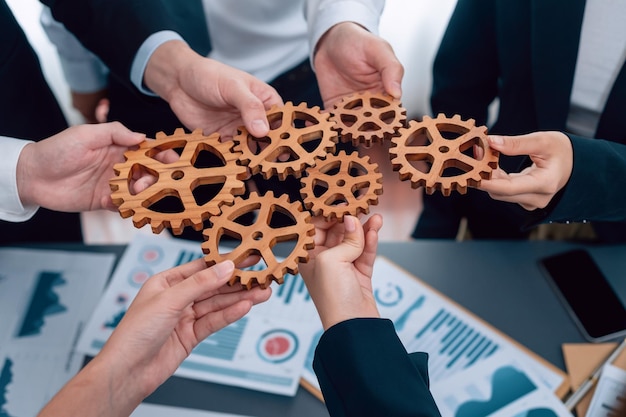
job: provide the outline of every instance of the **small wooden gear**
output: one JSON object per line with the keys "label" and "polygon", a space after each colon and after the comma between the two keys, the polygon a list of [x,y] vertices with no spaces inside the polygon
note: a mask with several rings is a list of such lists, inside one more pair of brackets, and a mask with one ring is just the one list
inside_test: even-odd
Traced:
{"label": "small wooden gear", "polygon": [[351,141],[354,146],[362,144],[369,148],[373,143],[380,143],[393,137],[406,121],[406,110],[401,105],[399,100],[384,94],[374,94],[370,92],[365,92],[344,97],[340,102],[335,105],[331,120],[336,123],[336,129],[340,132],[342,143]]}
{"label": "small wooden gear", "polygon": [[275,106],[267,112],[267,117],[270,124],[270,131],[267,137],[257,138],[248,133],[244,126],[240,128],[240,133],[236,135],[234,139],[237,144],[234,149],[242,154],[241,159],[242,163],[248,166],[252,174],[261,173],[266,180],[276,174],[280,180],[284,180],[290,174],[299,179],[306,168],[315,164],[315,158],[322,158],[329,152],[333,152],[337,141],[337,134],[333,129],[333,123],[329,121],[329,115],[321,113],[319,107],[308,108],[304,102],[295,107],[291,102],[287,102],[285,106],[279,107]]}
{"label": "small wooden gear", "polygon": [[316,166],[307,170],[307,176],[301,179],[303,186],[301,193],[306,208],[312,211],[314,216],[323,215],[327,220],[336,218],[343,220],[344,215],[369,214],[369,206],[378,204],[378,195],[382,194],[382,173],[379,172],[378,165],[369,161],[369,157],[360,157],[356,151],[346,155],[346,151],[342,151],[337,155],[328,155],[325,160],[317,162]]}
{"label": "small wooden gear", "polygon": [[[204,230],[205,241],[201,245],[208,267],[218,262],[229,259],[238,264],[254,254],[260,256],[262,269],[253,267],[245,270],[237,269],[229,282],[231,285],[239,281],[244,286],[249,289],[256,284],[263,288],[268,287],[272,281],[282,284],[285,273],[298,274],[298,263],[308,261],[308,251],[314,247],[314,239],[315,229],[309,212],[303,211],[301,202],[291,203],[286,195],[276,197],[270,192],[263,197],[253,192],[248,199],[237,198],[233,206],[224,207],[221,214],[211,218],[212,227]],[[286,257],[279,261],[271,249],[280,242],[290,242],[293,251]],[[225,254],[220,253],[220,241],[223,236],[228,236],[240,242],[233,250]],[[272,218],[277,214],[291,219],[288,225],[280,227],[272,227]],[[255,222],[249,226],[241,223],[240,218],[251,211],[257,213]]]}
{"label": "small wooden gear", "polygon": [[[440,189],[445,196],[449,196],[453,189],[465,195],[468,186],[477,187],[482,179],[489,179],[493,170],[497,168],[499,155],[497,151],[489,147],[487,140],[487,127],[476,127],[473,119],[463,121],[458,114],[450,118],[440,113],[435,119],[425,116],[422,122],[411,121],[408,128],[400,129],[400,136],[392,138],[389,152],[393,169],[399,172],[400,180],[410,180],[413,189],[424,185],[427,194],[433,194],[436,189]],[[473,145],[482,148],[483,157],[479,159],[473,157]],[[418,161],[425,161],[431,167],[423,171],[416,166]],[[427,143],[423,144],[425,138]]]}
{"label": "small wooden gear", "polygon": [[[123,218],[133,216],[133,224],[138,228],[150,223],[154,233],[159,233],[168,226],[174,234],[181,234],[185,226],[191,226],[198,231],[202,229],[204,220],[220,213],[222,204],[233,204],[234,196],[245,193],[244,181],[249,175],[246,168],[237,163],[240,153],[232,152],[233,143],[222,143],[217,133],[205,137],[200,129],[188,134],[182,129],[177,129],[171,137],[159,132],[154,140],[147,140],[141,143],[138,149],[125,152],[126,161],[114,166],[116,176],[110,180],[113,201]],[[156,182],[141,192],[135,193],[131,191],[131,183],[134,177],[142,173],[148,173],[156,178]],[[164,151],[172,152],[183,149],[179,158],[175,162],[165,163],[158,160],[157,155]],[[158,206],[167,198],[176,203],[176,208]],[[206,168],[201,162],[205,158],[213,158]],[[201,191],[205,191],[211,197],[197,195]]]}

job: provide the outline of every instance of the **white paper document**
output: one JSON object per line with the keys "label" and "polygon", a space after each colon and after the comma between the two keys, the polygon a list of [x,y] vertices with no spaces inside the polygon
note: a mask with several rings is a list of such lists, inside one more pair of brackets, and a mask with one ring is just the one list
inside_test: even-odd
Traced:
{"label": "white paper document", "polygon": [[[269,301],[254,307],[250,313],[237,322],[215,333],[200,343],[178,369],[174,375],[231,385],[278,394],[292,396],[296,393],[305,359],[315,328],[311,323],[311,317],[316,317],[314,308],[300,276],[287,275],[283,285],[273,284],[273,293]],[[137,235],[127,248],[116,269],[109,285],[79,341],[77,351],[91,355],[97,354],[123,316],[127,308],[145,280],[157,273],[203,256],[199,242],[157,239],[147,235]]]}
{"label": "white paper document", "polygon": [[598,382],[586,415],[590,417],[622,417],[626,411],[626,371],[611,364],[606,364],[603,368],[600,378]]}
{"label": "white paper document", "polygon": [[99,299],[116,259],[113,254],[102,254],[7,248],[0,250],[0,415],[13,417],[34,416],[49,400],[81,367],[85,357],[74,352],[75,343]]}
{"label": "white paper document", "polygon": [[[563,377],[536,360],[508,339],[410,275],[405,271],[385,258],[379,256],[375,262],[372,282],[374,294],[382,317],[392,320],[399,335],[408,352],[422,351],[429,353],[429,373],[431,384],[435,384],[479,363],[499,352],[504,352],[514,357],[537,376],[543,385],[554,392],[563,382]],[[314,339],[314,344],[310,347],[303,376],[307,382],[319,389],[319,385],[312,368],[315,346],[322,333],[322,328],[320,324]]]}
{"label": "white paper document", "polygon": [[573,417],[554,393],[547,388],[513,356],[502,350],[473,366],[458,372],[452,377],[442,380],[435,384],[431,385],[431,391],[442,415],[453,417]]}

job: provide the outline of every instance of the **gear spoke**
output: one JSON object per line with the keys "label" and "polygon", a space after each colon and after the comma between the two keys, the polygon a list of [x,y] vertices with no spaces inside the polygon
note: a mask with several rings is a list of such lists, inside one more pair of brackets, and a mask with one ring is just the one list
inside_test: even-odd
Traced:
{"label": "gear spoke", "polygon": [[[220,142],[218,133],[207,136],[203,135],[200,129],[188,134],[182,129],[177,129],[171,137],[159,132],[154,141],[145,141],[140,144],[139,149],[125,152],[126,162],[115,165],[114,170],[118,175],[110,181],[113,199],[123,217],[133,216],[133,223],[139,227],[150,222],[153,232],[158,233],[165,227],[171,227],[174,234],[180,234],[186,225],[192,225],[196,230],[210,216],[219,213],[221,205],[232,203],[236,195],[242,194],[246,189],[242,180],[247,177],[246,168],[237,164],[239,154],[232,151],[232,144]],[[220,167],[221,174],[210,180],[197,176],[198,170],[191,165],[199,146],[205,146],[213,150],[215,155],[226,163]],[[136,195],[130,191],[128,179],[139,165],[152,175],[156,176],[157,182]],[[209,183],[214,184],[223,183],[222,191],[202,205],[198,205],[192,184],[200,185]],[[181,156],[177,162],[168,164],[146,155],[158,153],[162,150],[174,150],[181,142],[185,143]],[[169,196],[175,196],[182,206],[182,210],[164,207],[155,208],[155,203]]]}
{"label": "gear spoke", "polygon": [[[307,168],[315,165],[316,158],[324,158],[327,153],[334,150],[337,139],[337,134],[333,129],[334,123],[329,120],[330,115],[321,113],[319,107],[308,108],[304,102],[295,107],[291,102],[287,102],[283,107],[273,107],[267,112],[268,120],[275,120],[278,113],[281,118],[281,125],[268,133],[269,143],[257,156],[247,146],[248,131],[244,127],[240,127],[240,133],[234,137],[235,150],[242,153],[241,162],[249,167],[253,174],[262,173],[265,179],[275,175],[282,179],[291,174],[299,178]],[[313,140],[320,140],[319,145],[313,150],[308,150],[302,145]],[[275,155],[283,150],[291,156],[285,161],[280,161]],[[305,123],[309,121],[313,124],[301,126],[294,126],[295,119]]]}
{"label": "gear spoke", "polygon": [[[487,140],[487,127],[476,127],[473,120],[463,121],[457,114],[450,119],[441,113],[435,119],[425,116],[422,122],[410,121],[408,127],[400,129],[398,137],[392,137],[390,151],[391,162],[394,170],[399,171],[401,181],[410,179],[413,187],[425,186],[427,193],[432,194],[437,188],[447,197],[453,189],[460,193],[465,194],[468,186],[478,186],[482,178],[490,178],[492,171],[497,168],[498,164],[499,153],[489,147]],[[427,147],[414,147],[406,145],[410,138],[425,131],[431,142]],[[476,143],[483,148],[485,155],[480,161],[463,153],[461,150],[469,147]],[[427,160],[432,164],[429,172],[423,172],[415,168],[411,163],[417,160]],[[455,168],[465,171],[462,175],[443,177],[446,168]],[[446,139],[442,132],[458,134],[465,131],[455,139]]]}
{"label": "gear spoke", "polygon": [[[251,288],[255,283],[264,288],[270,285],[273,280],[281,284],[285,273],[297,273],[298,262],[306,262],[308,258],[308,250],[314,246],[313,235],[315,230],[311,222],[311,214],[303,210],[299,202],[291,203],[286,195],[276,197],[270,192],[263,197],[253,192],[248,199],[237,198],[232,206],[223,206],[221,214],[212,218],[213,227],[204,231],[205,241],[202,245],[207,264],[216,263],[219,259],[218,254],[210,249],[218,247],[216,230],[228,228],[233,213],[237,213],[237,217],[243,214],[259,210],[257,220],[254,224],[247,226],[239,225],[238,229],[242,237],[242,242],[240,246],[245,248],[246,253],[260,254],[267,266],[265,270],[245,270],[236,269],[231,284],[239,281],[247,288]],[[274,211],[279,210],[293,214],[296,225],[281,228],[272,228],[268,226]],[[295,241],[296,245],[290,254],[279,262],[275,257],[268,242],[287,241]]]}
{"label": "gear spoke", "polygon": [[[306,208],[312,211],[314,215],[321,215],[328,219],[338,218],[342,220],[345,215],[369,214],[369,206],[377,204],[378,200],[378,195],[382,193],[382,175],[379,171],[377,163],[370,163],[368,156],[361,158],[356,151],[348,155],[342,150],[337,156],[330,155],[323,161],[318,162],[316,166],[307,170],[307,177],[302,179],[303,186],[301,193]],[[319,198],[315,196],[314,188],[320,180],[326,182],[327,189]],[[343,205],[335,204],[333,196],[342,195],[347,204]],[[354,167],[364,170],[364,174],[356,176],[350,175],[350,170]],[[353,194],[361,190],[365,190],[362,198],[356,199]]]}

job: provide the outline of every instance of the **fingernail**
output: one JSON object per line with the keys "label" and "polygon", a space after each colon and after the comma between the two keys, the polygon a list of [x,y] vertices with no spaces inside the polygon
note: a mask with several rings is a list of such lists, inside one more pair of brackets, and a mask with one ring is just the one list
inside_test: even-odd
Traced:
{"label": "fingernail", "polygon": [[351,233],[355,231],[356,229],[355,218],[351,216],[345,216],[344,219],[344,227],[346,232]]}
{"label": "fingernail", "polygon": [[216,264],[213,266],[213,270],[216,274],[219,281],[220,280],[231,277],[234,270],[234,264],[231,260],[227,260]]}
{"label": "fingernail", "polygon": [[489,136],[489,139],[492,144],[498,145],[502,145],[503,143],[504,142],[502,137],[500,136]]}

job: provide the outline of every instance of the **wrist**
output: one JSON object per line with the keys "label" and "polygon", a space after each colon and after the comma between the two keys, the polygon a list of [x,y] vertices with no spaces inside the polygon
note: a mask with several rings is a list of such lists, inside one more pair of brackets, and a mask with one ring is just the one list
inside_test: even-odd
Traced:
{"label": "wrist", "polygon": [[119,358],[114,358],[110,361],[103,355],[99,354],[82,370],[87,373],[87,379],[93,386],[98,388],[98,392],[105,392],[108,404],[103,404],[115,413],[110,415],[128,416],[151,392],[143,388],[136,377],[142,374],[126,367],[123,359]]}
{"label": "wrist", "polygon": [[147,63],[144,75],[144,84],[150,89],[168,102],[173,92],[179,86],[180,74],[188,65],[189,60],[194,58],[198,55],[183,41],[177,40],[172,40],[164,43],[154,51]]}
{"label": "wrist", "polygon": [[37,417],[59,416],[76,417],[87,415],[97,417],[116,417],[129,416],[145,397],[137,394],[137,389],[133,384],[132,378],[133,374],[129,372],[123,373],[117,371],[115,366],[97,356],[89,363],[59,391],[41,411]]}

